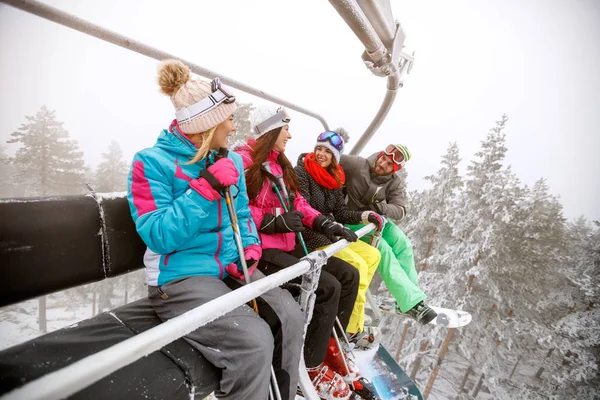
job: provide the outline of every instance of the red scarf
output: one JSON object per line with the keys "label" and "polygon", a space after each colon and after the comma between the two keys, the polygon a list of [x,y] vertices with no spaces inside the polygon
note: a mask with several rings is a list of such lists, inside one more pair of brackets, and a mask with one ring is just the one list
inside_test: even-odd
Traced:
{"label": "red scarf", "polygon": [[338,163],[337,168],[337,176],[340,182],[336,181],[335,177],[332,175],[320,165],[317,162],[314,157],[314,153],[308,153],[304,158],[304,165],[306,169],[313,179],[320,185],[328,189],[337,189],[344,185],[345,181],[345,174],[342,168]]}

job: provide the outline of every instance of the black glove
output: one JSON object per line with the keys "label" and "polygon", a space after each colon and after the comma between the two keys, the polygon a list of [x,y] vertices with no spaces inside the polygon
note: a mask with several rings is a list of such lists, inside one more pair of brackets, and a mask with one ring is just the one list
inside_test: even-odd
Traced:
{"label": "black glove", "polygon": [[333,221],[322,215],[319,215],[313,223],[313,229],[318,232],[326,236],[330,241],[334,242],[338,241],[340,237],[349,241],[350,242],[356,242],[358,239],[357,235],[354,232],[340,224]]}
{"label": "black glove", "polygon": [[295,210],[276,216],[269,214],[265,214],[259,232],[267,234],[283,233],[296,232],[303,232],[306,228],[302,222],[303,215],[300,211]]}

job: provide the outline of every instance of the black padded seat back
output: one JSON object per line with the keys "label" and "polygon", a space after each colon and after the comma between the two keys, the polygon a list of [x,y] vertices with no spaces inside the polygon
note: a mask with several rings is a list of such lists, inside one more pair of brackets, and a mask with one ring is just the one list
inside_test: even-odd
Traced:
{"label": "black padded seat back", "polygon": [[103,264],[100,217],[98,203],[90,196],[65,196],[58,197],[0,200],[0,273],[5,284],[0,294],[0,307],[42,295],[96,281],[103,280],[105,276]]}
{"label": "black padded seat back", "polygon": [[109,198],[101,198],[100,202],[104,224],[104,232],[106,251],[107,278],[126,273],[144,267],[143,262],[143,256],[146,249],[146,246],[137,233],[135,225],[131,216],[127,200],[125,197],[113,197]]}

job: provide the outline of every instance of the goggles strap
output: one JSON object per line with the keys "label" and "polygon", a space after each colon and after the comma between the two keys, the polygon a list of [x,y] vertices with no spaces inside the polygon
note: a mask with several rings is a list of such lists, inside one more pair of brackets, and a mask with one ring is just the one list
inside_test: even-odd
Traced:
{"label": "goggles strap", "polygon": [[217,90],[207,97],[192,105],[181,109],[176,112],[176,119],[179,124],[188,122],[205,114],[219,105],[229,98],[219,87]]}
{"label": "goggles strap", "polygon": [[[344,146],[344,139],[335,132],[331,131],[326,131],[319,135],[318,139],[317,137],[317,142],[327,142],[327,141],[335,148],[339,151],[341,152],[342,151]],[[333,136],[337,136],[339,138],[339,142],[337,145],[334,143],[332,138]]]}
{"label": "goggles strap", "polygon": [[280,108],[275,115],[271,116],[261,123],[255,126],[255,130],[256,134],[261,135],[271,130],[284,125],[290,122],[290,118],[285,109]]}

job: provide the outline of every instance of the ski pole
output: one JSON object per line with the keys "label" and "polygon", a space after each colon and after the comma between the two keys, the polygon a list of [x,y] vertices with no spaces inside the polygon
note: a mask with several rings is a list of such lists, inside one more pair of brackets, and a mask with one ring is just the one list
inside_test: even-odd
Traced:
{"label": "ski pole", "polygon": [[[234,234],[234,238],[240,259],[240,264],[241,264],[246,284],[251,283],[243,246],[237,215],[233,201],[233,197],[229,186],[223,189],[226,204],[232,227]],[[275,374],[273,366],[271,364],[271,384],[269,388],[270,399],[282,400]],[[254,311],[257,313],[259,312],[256,299],[253,299],[252,302]],[[228,151],[225,149],[221,149],[219,153],[220,157],[226,157]]]}
{"label": "ski pole", "polygon": [[[372,295],[369,288],[366,293],[366,298],[370,305],[372,309],[375,316],[376,322],[379,323],[382,318],[382,314],[380,310],[378,305]],[[382,216],[382,222],[381,229],[376,229],[373,234],[370,244],[373,247],[377,249],[379,245],[384,227],[387,222],[387,218]]]}
{"label": "ski pole", "polygon": [[[236,213],[234,208],[233,201],[230,188],[226,187],[224,190],[226,204],[231,222],[232,228],[234,232],[234,238],[240,259],[240,262],[246,283],[250,283],[250,278],[243,248],[243,245],[240,232]],[[254,311],[258,312],[258,307],[255,299],[253,299],[252,304]]]}
{"label": "ski pole", "polygon": [[[287,190],[285,187],[285,183],[281,175],[274,176],[270,167],[270,162],[264,162],[261,167],[268,173],[275,177],[282,187],[281,189],[288,200],[289,208],[293,210],[293,203],[287,195]],[[338,348],[342,355],[342,359],[347,372],[350,372],[346,359],[343,355],[343,350],[334,326],[332,331]],[[288,212],[288,208],[285,201],[282,197],[281,192],[275,183],[273,182],[273,187],[285,212]],[[308,255],[309,253],[301,232],[296,232],[297,237],[303,248],[305,255]],[[349,341],[337,315],[335,320],[346,342],[350,345]],[[355,389],[353,381],[350,385],[354,391]]]}
{"label": "ski pole", "polygon": [[[248,269],[243,248],[243,245],[239,228],[237,216],[234,206],[230,187],[226,187],[224,190],[225,198],[231,222],[232,228],[234,232],[234,237],[238,251],[245,280],[247,284],[251,283]],[[281,397],[273,366],[271,366],[271,375],[272,387],[270,387],[270,395],[272,399],[274,390],[276,400],[281,400]],[[252,302],[254,311],[259,313],[256,299],[253,299]]]}
{"label": "ski pole", "polygon": [[[264,162],[261,167],[268,173],[276,178],[280,185],[276,185],[273,181],[272,186],[285,212],[287,212],[293,209],[293,204],[289,200],[288,193],[285,184],[281,175],[275,176],[272,172],[270,165],[270,162]],[[301,232],[296,232],[296,235],[304,251],[305,255],[308,255],[309,253]],[[287,199],[287,204],[289,204],[289,208],[286,204],[286,201],[283,199]],[[282,191],[283,193],[285,197],[282,197]],[[277,187],[281,185],[281,189]]]}

